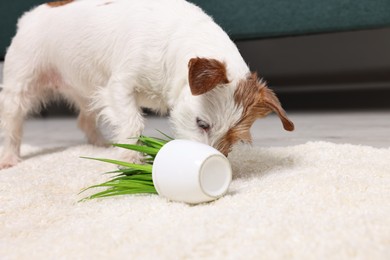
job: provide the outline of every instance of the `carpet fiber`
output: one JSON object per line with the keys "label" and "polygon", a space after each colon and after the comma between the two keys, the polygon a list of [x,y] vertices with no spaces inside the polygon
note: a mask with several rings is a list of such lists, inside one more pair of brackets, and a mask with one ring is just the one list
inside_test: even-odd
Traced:
{"label": "carpet fiber", "polygon": [[240,146],[229,156],[233,166],[234,178],[228,194],[224,197],[211,203],[194,206],[168,201],[156,195],[143,195],[112,198],[77,203],[84,196],[77,193],[83,188],[105,180],[108,176],[100,173],[113,169],[112,165],[78,158],[84,156],[112,158],[112,150],[87,145],[47,150],[23,145],[22,150],[25,160],[17,166],[0,172],[0,259],[200,259],[272,259],[276,258],[315,259],[353,258],[364,259],[388,259],[390,252],[390,149],[380,149],[364,146],[344,145],[321,142],[310,142],[299,146],[275,148],[263,148]]}

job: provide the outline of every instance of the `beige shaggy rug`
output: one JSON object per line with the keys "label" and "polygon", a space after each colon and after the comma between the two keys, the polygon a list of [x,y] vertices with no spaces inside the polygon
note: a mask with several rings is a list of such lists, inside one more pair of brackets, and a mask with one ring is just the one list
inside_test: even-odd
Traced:
{"label": "beige shaggy rug", "polygon": [[193,206],[168,201],[156,195],[128,196],[77,203],[83,197],[77,194],[82,188],[102,181],[109,176],[100,173],[113,169],[111,165],[78,158],[79,156],[112,157],[112,150],[87,146],[89,145],[47,150],[29,146],[21,147],[25,160],[17,166],[0,172],[0,259],[390,259],[390,149],[379,149],[361,146],[335,144],[323,142],[311,142],[303,145],[278,148],[237,147],[230,157],[234,171],[234,178],[228,195],[212,203]]}

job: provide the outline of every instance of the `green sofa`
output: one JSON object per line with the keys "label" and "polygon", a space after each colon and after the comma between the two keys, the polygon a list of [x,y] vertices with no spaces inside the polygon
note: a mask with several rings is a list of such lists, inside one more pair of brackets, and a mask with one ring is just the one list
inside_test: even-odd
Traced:
{"label": "green sofa", "polygon": [[197,4],[213,16],[216,21],[236,40],[244,40],[256,38],[260,38],[286,36],[294,36],[306,34],[330,32],[355,30],[376,28],[390,26],[390,0],[246,0],[242,1],[232,0],[193,0],[192,2]]}
{"label": "green sofa", "polygon": [[[235,40],[243,40],[265,38],[270,37],[293,36],[307,34],[342,31],[377,28],[390,26],[390,0],[247,0],[243,1],[233,0],[192,0],[192,2],[200,6],[216,20],[229,34]],[[13,0],[13,1],[0,1],[0,16],[2,19],[0,30],[0,57],[4,57],[6,48],[10,43],[10,39],[15,33],[17,18],[25,11],[46,1],[36,0]]]}

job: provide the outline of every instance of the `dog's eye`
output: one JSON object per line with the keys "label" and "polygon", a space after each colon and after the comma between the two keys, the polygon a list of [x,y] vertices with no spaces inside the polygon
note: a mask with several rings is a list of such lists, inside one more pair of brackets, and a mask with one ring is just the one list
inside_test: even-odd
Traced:
{"label": "dog's eye", "polygon": [[208,132],[210,128],[210,124],[209,124],[203,120],[202,120],[198,118],[196,120],[197,126],[207,132],[207,130]]}

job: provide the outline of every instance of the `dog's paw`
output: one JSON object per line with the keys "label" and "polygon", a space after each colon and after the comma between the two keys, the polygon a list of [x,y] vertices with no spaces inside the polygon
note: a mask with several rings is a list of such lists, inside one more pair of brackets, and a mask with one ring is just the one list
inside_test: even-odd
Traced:
{"label": "dog's paw", "polygon": [[0,160],[0,170],[10,168],[16,165],[21,161],[19,157],[18,156],[14,156],[8,155],[7,156],[3,156]]}
{"label": "dog's paw", "polygon": [[103,138],[96,138],[92,139],[88,138],[88,143],[95,146],[102,147],[108,147],[110,146],[109,142],[108,142]]}

